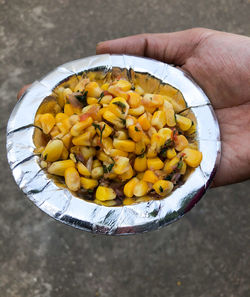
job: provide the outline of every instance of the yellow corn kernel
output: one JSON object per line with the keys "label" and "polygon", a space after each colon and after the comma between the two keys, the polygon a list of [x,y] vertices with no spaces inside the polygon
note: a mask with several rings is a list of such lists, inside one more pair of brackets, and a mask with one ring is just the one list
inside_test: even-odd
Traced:
{"label": "yellow corn kernel", "polygon": [[82,187],[87,190],[92,189],[94,189],[96,186],[97,188],[98,182],[97,180],[83,177],[80,177],[80,182]]}
{"label": "yellow corn kernel", "polygon": [[148,191],[149,189],[148,184],[143,180],[141,180],[135,185],[133,193],[136,197],[140,197],[145,195]]}
{"label": "yellow corn kernel", "polygon": [[139,106],[141,103],[141,97],[138,93],[131,91],[129,91],[128,94],[128,100],[127,100],[131,108],[135,108]]}
{"label": "yellow corn kernel", "polygon": [[87,168],[82,162],[78,162],[77,165],[77,169],[81,175],[89,177],[90,175],[91,177],[91,174],[89,170]]}
{"label": "yellow corn kernel", "polygon": [[128,139],[128,135],[126,130],[118,130],[120,131],[116,131],[115,136],[116,138],[120,140],[124,140]]}
{"label": "yellow corn kernel", "polygon": [[88,96],[92,97],[99,98],[102,92],[102,90],[99,86],[97,82],[92,82],[88,83],[85,87],[85,91],[88,91]]}
{"label": "yellow corn kernel", "polygon": [[151,126],[147,133],[148,133],[149,137],[152,138],[152,137],[156,132],[157,134],[157,130],[153,127]]}
{"label": "yellow corn kernel", "polygon": [[77,162],[76,158],[74,154],[75,153],[70,153],[69,157],[75,164]]}
{"label": "yellow corn kernel", "polygon": [[141,172],[137,174],[136,177],[140,180],[142,180],[144,175],[144,172]]}
{"label": "yellow corn kernel", "polygon": [[101,161],[106,162],[110,164],[113,163],[112,157],[111,159],[107,154],[106,155],[103,151],[99,151],[97,154],[97,158]]}
{"label": "yellow corn kernel", "polygon": [[136,185],[139,181],[139,179],[135,177],[133,178],[126,183],[123,190],[124,191],[124,195],[127,197],[131,198],[133,195],[134,189]]}
{"label": "yellow corn kernel", "polygon": [[127,199],[126,197],[123,201],[123,205],[131,205],[135,203],[135,200],[132,198],[127,197]]}
{"label": "yellow corn kernel", "polygon": [[126,128],[127,128],[132,125],[136,125],[137,124],[137,120],[134,116],[128,115],[126,118]]}
{"label": "yellow corn kernel", "polygon": [[86,86],[88,82],[89,84],[89,79],[87,78],[83,79],[81,79],[76,85],[74,88],[74,92],[83,92],[85,90],[85,86]]}
{"label": "yellow corn kernel", "polygon": [[169,181],[165,180],[158,180],[158,181],[154,183],[153,188],[156,192],[158,194],[162,196],[164,196],[170,193],[173,189],[173,183]]}
{"label": "yellow corn kernel", "polygon": [[69,117],[69,121],[71,125],[72,126],[78,122],[79,122],[80,117],[79,116],[79,115],[74,114]]}
{"label": "yellow corn kernel", "polygon": [[158,131],[159,135],[162,135],[165,139],[165,141],[168,141],[166,140],[171,139],[172,135],[172,130],[168,128],[163,128]]}
{"label": "yellow corn kernel", "polygon": [[151,201],[152,199],[153,198],[147,195],[145,196],[143,196],[136,199],[136,203],[143,202]]}
{"label": "yellow corn kernel", "polygon": [[180,174],[183,175],[186,173],[187,166],[185,162],[186,161],[182,161],[180,170],[179,171]]}
{"label": "yellow corn kernel", "polygon": [[87,117],[84,121],[78,122],[71,128],[70,132],[72,136],[79,136],[83,130],[90,126],[93,122],[93,121],[92,117],[88,116],[90,117]]}
{"label": "yellow corn kernel", "polygon": [[189,130],[192,125],[192,121],[189,118],[176,114],[176,121],[178,125],[181,130],[185,131]]}
{"label": "yellow corn kernel", "polygon": [[131,139],[132,137],[133,141],[137,142],[141,141],[143,136],[143,132],[141,130],[140,126],[136,125],[132,125],[128,127],[128,133]]}
{"label": "yellow corn kernel", "polygon": [[81,185],[80,182],[80,177],[78,171],[74,168],[76,167],[70,167],[66,169],[64,173],[65,181],[65,182],[67,186],[71,191],[75,191],[79,190]]}
{"label": "yellow corn kernel", "polygon": [[145,155],[141,156],[143,157],[140,156],[136,158],[135,157],[134,165],[134,169],[139,172],[142,172],[146,170],[147,168],[147,159]]}
{"label": "yellow corn kernel", "polygon": [[134,108],[130,108],[128,112],[129,115],[135,116],[139,116],[144,113],[145,110],[143,105],[138,106],[140,107]]}
{"label": "yellow corn kernel", "polygon": [[128,152],[123,151],[116,149],[112,149],[109,151],[109,155],[114,158],[115,157],[117,156],[128,157]]}
{"label": "yellow corn kernel", "polygon": [[42,128],[40,121],[41,115],[43,114],[37,114],[35,118],[34,125],[35,123],[35,126]]}
{"label": "yellow corn kernel", "polygon": [[98,99],[94,97],[87,97],[87,101],[88,105],[97,104],[98,104]]}
{"label": "yellow corn kernel", "polygon": [[127,157],[123,157],[117,156],[119,157],[115,157],[115,164],[113,168],[114,173],[117,174],[122,174],[126,172],[129,168],[130,166],[129,159]]}
{"label": "yellow corn kernel", "polygon": [[157,152],[159,152],[161,147],[165,144],[166,140],[165,136],[163,136],[163,135],[159,133],[155,133],[151,138],[151,145],[156,144]]}
{"label": "yellow corn kernel", "polygon": [[71,160],[65,160],[61,161],[53,162],[48,169],[48,173],[61,176],[64,176],[64,173],[67,168],[74,167],[75,165],[75,163]]}
{"label": "yellow corn kernel", "polygon": [[99,186],[96,191],[96,199],[97,199],[101,201],[114,200],[116,198],[116,194],[114,190],[111,188],[103,186]]}
{"label": "yellow corn kernel", "polygon": [[113,143],[114,147],[117,149],[127,152],[134,152],[135,150],[135,142],[134,142],[131,140],[121,140],[114,138]]}
{"label": "yellow corn kernel", "polygon": [[109,85],[109,83],[104,83],[101,87],[102,90],[106,91],[108,89]]}
{"label": "yellow corn kernel", "polygon": [[185,130],[185,135],[190,136],[194,135],[196,132],[196,125],[193,121],[192,124],[190,128],[190,130],[189,128],[186,132]]}
{"label": "yellow corn kernel", "polygon": [[122,91],[119,87],[120,86],[115,85],[111,85],[110,87],[109,85],[108,92],[112,94],[112,95],[117,97],[118,96],[123,98],[126,99],[128,98],[128,96],[127,92]]}
{"label": "yellow corn kernel", "polygon": [[37,147],[34,149],[34,153],[37,154],[42,154],[43,150],[44,152],[45,147],[43,146],[39,146],[41,147]]}
{"label": "yellow corn kernel", "polygon": [[57,161],[60,157],[62,153],[63,149],[64,146],[62,141],[58,139],[53,140],[49,141],[44,150],[42,154],[42,156],[45,161],[52,162]]}
{"label": "yellow corn kernel", "polygon": [[[98,135],[100,136],[102,132],[102,139],[108,137],[113,131],[113,130],[107,123],[103,122],[99,122],[98,124],[95,124],[95,128]],[[105,124],[105,128],[104,126]],[[99,127],[101,128],[98,128]]]}
{"label": "yellow corn kernel", "polygon": [[73,115],[74,114],[74,110],[72,106],[72,105],[67,103],[67,104],[64,105],[64,114],[68,115],[69,116]]}
{"label": "yellow corn kernel", "polygon": [[124,120],[118,117],[113,113],[108,110],[103,113],[103,118],[109,122],[114,125],[118,128],[120,128],[118,129],[124,128],[125,124],[125,120],[123,121]]}
{"label": "yellow corn kernel", "polygon": [[134,171],[131,165],[130,165],[126,172],[125,172],[119,176],[123,182],[124,181],[132,178],[134,174]]}
{"label": "yellow corn kernel", "polygon": [[146,182],[152,183],[154,184],[157,180],[158,182],[158,178],[153,171],[149,170],[145,171],[145,172],[142,179]]}
{"label": "yellow corn kernel", "polygon": [[52,129],[54,126],[56,122],[55,123],[55,119],[53,115],[49,113],[45,113],[40,116],[39,120],[41,124],[42,129],[45,134],[49,134],[49,133]]}
{"label": "yellow corn kernel", "polygon": [[148,169],[152,170],[156,170],[161,169],[164,167],[164,163],[162,162],[160,158],[156,157],[157,158],[151,158],[147,159],[147,163]]}
{"label": "yellow corn kernel", "polygon": [[68,133],[64,135],[61,139],[63,142],[64,146],[68,149],[69,149],[71,144],[72,136],[70,133]]}
{"label": "yellow corn kernel", "polygon": [[140,142],[136,142],[135,145],[135,151],[136,155],[140,155],[144,153],[146,150],[146,146],[144,141],[138,141]]}
{"label": "yellow corn kernel", "polygon": [[128,112],[129,106],[125,99],[121,97],[114,97],[116,98],[112,99],[109,105],[109,110],[117,116],[123,118],[125,118],[126,117]]}
{"label": "yellow corn kernel", "polygon": [[184,135],[179,135],[175,136],[175,148],[177,151],[181,151],[188,146],[188,141]]}
{"label": "yellow corn kernel", "polygon": [[144,94],[142,101],[142,104],[146,107],[154,107],[156,108],[162,106],[164,102],[163,97],[162,95],[152,94],[146,93],[148,94]]}
{"label": "yellow corn kernel", "polygon": [[91,172],[91,174],[92,178],[97,179],[103,176],[104,173],[103,168],[102,166],[94,168],[93,168]]}
{"label": "yellow corn kernel", "polygon": [[65,105],[66,99],[69,94],[72,94],[72,90],[69,88],[60,87],[59,89],[58,87],[58,93],[57,91],[58,97],[58,102],[61,107],[63,107]]}
{"label": "yellow corn kernel", "polygon": [[46,161],[42,161],[41,160],[40,165],[43,169],[46,168],[47,168],[48,164]]}
{"label": "yellow corn kernel", "polygon": [[165,112],[166,118],[166,122],[169,127],[174,127],[176,125],[175,114],[174,110],[170,108],[164,110],[167,112]]}
{"label": "yellow corn kernel", "polygon": [[104,96],[103,96],[99,102],[100,104],[105,105],[105,104],[108,105],[111,101],[113,98],[113,96],[111,95],[106,95]]}
{"label": "yellow corn kernel", "polygon": [[60,131],[57,126],[54,126],[50,132],[50,136],[53,138],[54,138],[61,133],[60,132]]}
{"label": "yellow corn kernel", "polygon": [[178,164],[180,161],[179,157],[175,156],[177,157],[175,157],[169,161],[169,160],[165,162],[164,171],[167,173],[165,174],[169,174],[176,169]]}
{"label": "yellow corn kernel", "polygon": [[143,95],[144,93],[144,91],[142,87],[138,85],[135,85],[135,93],[136,91],[139,95]]}
{"label": "yellow corn kernel", "polygon": [[67,134],[71,128],[72,126],[70,122],[69,118],[67,118],[61,121],[62,122],[57,122],[56,125],[59,129],[63,135]]}
{"label": "yellow corn kernel", "polygon": [[92,157],[96,155],[96,149],[94,147],[90,147],[82,146],[81,148],[80,146],[80,150],[82,157],[83,155],[84,160],[88,160],[91,156]]}
{"label": "yellow corn kernel", "polygon": [[130,90],[131,88],[131,83],[128,81],[123,79],[119,79],[121,80],[118,80],[116,84],[115,85],[115,86],[120,88],[122,91],[126,92]]}
{"label": "yellow corn kernel", "polygon": [[86,127],[85,133],[88,132],[90,133],[90,137],[93,138],[94,137],[96,133],[96,130],[92,125],[90,126],[87,128]]}
{"label": "yellow corn kernel", "polygon": [[108,207],[116,206],[117,204],[118,203],[114,200],[101,201],[97,199],[94,199],[93,203],[94,202],[96,204]]}
{"label": "yellow corn kernel", "polygon": [[91,134],[90,132],[86,132],[79,136],[73,137],[72,142],[75,145],[89,146],[91,145],[91,141],[90,140]]}
{"label": "yellow corn kernel", "polygon": [[102,166],[101,162],[97,159],[95,160],[93,160],[92,167],[92,168],[101,167]]}
{"label": "yellow corn kernel", "polygon": [[171,159],[175,157],[176,156],[176,152],[174,148],[169,148],[167,151],[166,155],[168,159]]}
{"label": "yellow corn kernel", "polygon": [[55,117],[55,119],[56,123],[61,122],[64,120],[69,118],[69,116],[67,114],[63,113],[57,113]]}
{"label": "yellow corn kernel", "polygon": [[148,131],[150,129],[151,125],[146,113],[144,113],[138,118],[138,122],[141,126],[144,131]]}
{"label": "yellow corn kernel", "polygon": [[157,152],[157,147],[158,147],[156,142],[152,143],[148,148],[147,155],[148,158],[153,158],[157,156],[158,150]]}
{"label": "yellow corn kernel", "polygon": [[109,137],[102,139],[102,143],[104,151],[108,154],[110,154],[110,152],[113,148],[113,142],[111,138]]}
{"label": "yellow corn kernel", "polygon": [[61,159],[65,160],[68,159],[69,152],[68,151],[64,145],[63,148],[60,158]]}
{"label": "yellow corn kernel", "polygon": [[162,111],[155,111],[152,118],[151,123],[154,126],[159,129],[163,128],[165,126],[166,122],[166,116],[164,112]]}
{"label": "yellow corn kernel", "polygon": [[150,143],[151,142],[149,137],[147,136],[149,135],[144,134],[142,138],[142,141],[146,144],[144,145],[149,145]]}
{"label": "yellow corn kernel", "polygon": [[188,165],[191,167],[197,167],[201,163],[202,157],[202,153],[200,151],[189,148],[185,148],[181,153],[185,156],[183,158],[187,164]]}

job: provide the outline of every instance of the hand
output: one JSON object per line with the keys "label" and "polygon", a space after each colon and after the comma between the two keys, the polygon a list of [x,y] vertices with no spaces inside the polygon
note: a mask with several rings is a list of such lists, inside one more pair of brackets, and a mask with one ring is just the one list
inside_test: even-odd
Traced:
{"label": "hand", "polygon": [[143,34],[99,43],[96,50],[97,54],[109,53],[124,54],[129,54],[149,57],[179,66],[191,75],[196,82],[200,85],[210,99],[217,115],[221,131],[222,151],[221,161],[212,186],[220,186],[243,181],[250,178],[250,38],[242,36],[205,29],[198,28],[174,33],[152,34]]}

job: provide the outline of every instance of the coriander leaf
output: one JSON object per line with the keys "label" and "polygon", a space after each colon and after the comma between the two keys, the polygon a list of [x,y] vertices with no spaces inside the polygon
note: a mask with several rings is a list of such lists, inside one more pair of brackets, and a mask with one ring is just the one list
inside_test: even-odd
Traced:
{"label": "coriander leaf", "polygon": [[161,185],[159,188],[160,192],[163,192],[163,189]]}
{"label": "coriander leaf", "polygon": [[103,91],[100,95],[99,99],[98,100],[98,104],[104,96],[104,92]]}
{"label": "coriander leaf", "polygon": [[135,131],[139,131],[138,127],[135,126]]}
{"label": "coriander leaf", "polygon": [[112,103],[114,104],[121,108],[123,114],[126,112],[124,110],[126,109],[126,105],[120,101],[117,101]]}
{"label": "coriander leaf", "polygon": [[87,102],[87,97],[88,91],[84,91],[82,95],[75,95],[76,99],[83,104],[83,108],[84,107],[88,105]]}
{"label": "coriander leaf", "polygon": [[104,173],[110,173],[111,172],[113,167],[115,163],[113,163],[109,165],[108,166],[104,165],[103,166]]}

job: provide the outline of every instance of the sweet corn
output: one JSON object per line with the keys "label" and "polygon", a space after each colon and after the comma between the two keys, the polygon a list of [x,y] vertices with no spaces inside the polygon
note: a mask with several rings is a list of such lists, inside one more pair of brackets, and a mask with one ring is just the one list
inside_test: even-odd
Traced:
{"label": "sweet corn", "polygon": [[90,146],[91,144],[90,140],[91,134],[90,132],[86,132],[79,136],[73,137],[72,142],[75,145]]}
{"label": "sweet corn", "polygon": [[148,191],[149,189],[147,183],[143,180],[141,180],[135,185],[133,193],[136,197],[140,197],[145,195]]}
{"label": "sweet corn", "polygon": [[144,153],[146,150],[146,146],[144,141],[138,141],[140,142],[136,142],[135,145],[135,151],[136,155],[140,155]]}
{"label": "sweet corn", "polygon": [[80,177],[78,171],[74,168],[76,167],[70,167],[66,169],[64,173],[65,181],[65,182],[67,186],[71,191],[75,191],[79,190],[81,185],[80,182]]}
{"label": "sweet corn", "polygon": [[191,167],[198,167],[200,165],[202,158],[202,153],[200,151],[188,148],[186,148],[181,152],[183,156],[184,155],[183,159],[184,159],[188,166],[189,165]]}
{"label": "sweet corn", "polygon": [[125,172],[119,176],[123,182],[124,181],[127,180],[133,177],[134,173],[134,171],[131,165],[129,165],[129,167],[126,172]]}
{"label": "sweet corn", "polygon": [[181,130],[185,131],[189,130],[192,125],[192,121],[189,118],[176,114],[176,121],[178,125],[178,126]]}
{"label": "sweet corn", "polygon": [[162,95],[152,94],[147,93],[148,94],[144,94],[142,101],[142,104],[148,107],[154,107],[156,108],[162,106],[164,101]]}
{"label": "sweet corn", "polygon": [[96,186],[97,188],[98,182],[97,180],[83,177],[80,177],[80,182],[82,187],[87,190],[94,189]]}
{"label": "sweet corn", "polygon": [[137,174],[136,177],[140,180],[142,180],[144,175],[144,172],[141,172]]}
{"label": "sweet corn", "polygon": [[162,162],[160,158],[156,157],[157,158],[151,158],[147,159],[147,165],[148,169],[155,170],[162,169],[164,167],[164,163]]}
{"label": "sweet corn", "polygon": [[134,169],[139,172],[142,172],[146,170],[147,168],[147,159],[145,155],[144,156],[140,157],[142,156],[136,158],[134,162]]}
{"label": "sweet corn", "polygon": [[100,136],[102,133],[102,138],[105,138],[109,136],[113,131],[113,130],[107,123],[103,122],[99,122],[98,124],[93,123],[95,124],[95,128],[98,135]]}
{"label": "sweet corn", "polygon": [[64,176],[64,173],[67,168],[74,167],[75,165],[75,163],[71,160],[65,160],[61,161],[58,161],[54,162],[49,166],[48,171],[51,174],[62,176]]}
{"label": "sweet corn", "polygon": [[97,154],[97,158],[101,161],[109,163],[113,163],[113,162],[112,158],[108,156],[108,155],[101,151],[100,150]]}
{"label": "sweet corn", "polygon": [[136,125],[137,124],[137,120],[136,117],[129,115],[128,115],[126,119],[126,128],[127,128],[132,125]]}
{"label": "sweet corn", "polygon": [[158,181],[158,178],[153,171],[149,170],[145,171],[145,172],[142,179],[146,182],[153,183],[153,184]]}
{"label": "sweet corn", "polygon": [[76,85],[74,88],[74,92],[82,92],[84,91],[86,86],[89,82],[89,79],[81,79]]}
{"label": "sweet corn", "polygon": [[82,146],[80,148],[81,155],[83,156],[84,160],[88,160],[90,157],[94,157],[96,154],[96,149],[92,147]]}
{"label": "sweet corn", "polygon": [[108,154],[110,154],[110,152],[113,148],[113,142],[111,138],[109,137],[105,138],[102,140],[103,149],[105,153],[106,152]]}
{"label": "sweet corn", "polygon": [[125,124],[122,119],[118,117],[113,113],[108,110],[103,113],[103,118],[109,122],[114,125],[119,129],[120,128],[124,128]]}
{"label": "sweet corn", "polygon": [[157,151],[157,143],[155,142],[153,143],[148,147],[147,154],[147,158],[152,158],[156,157],[158,152]]}
{"label": "sweet corn", "polygon": [[97,167],[92,169],[91,174],[92,178],[97,179],[103,176],[104,173],[102,165],[101,167]]}
{"label": "sweet corn", "polygon": [[136,93],[140,94],[141,95],[145,94],[144,93],[144,91],[142,87],[138,85],[135,85],[135,89]]}
{"label": "sweet corn", "polygon": [[143,132],[141,130],[140,126],[136,125],[132,125],[128,127],[128,131],[129,137],[133,139],[133,141],[137,142],[141,141],[143,136]]}
{"label": "sweet corn", "polygon": [[164,171],[167,173],[165,174],[169,174],[176,169],[178,164],[180,161],[179,157],[175,156],[177,157],[175,157],[169,161],[170,160],[166,161],[166,162],[164,166]]}
{"label": "sweet corn", "polygon": [[60,131],[57,126],[54,126],[50,132],[50,137],[51,135],[52,139],[59,135],[60,133]]}
{"label": "sweet corn", "polygon": [[173,189],[173,183],[169,181],[165,180],[159,180],[154,183],[153,188],[156,192],[157,193],[162,196],[164,196],[170,193]]}
{"label": "sweet corn", "polygon": [[71,128],[72,126],[70,122],[69,118],[67,118],[61,121],[62,122],[57,122],[56,125],[59,129],[63,135],[67,134]]}
{"label": "sweet corn", "polygon": [[93,160],[92,167],[92,168],[101,167],[102,165],[102,163],[97,159],[95,160]]}
{"label": "sweet corn", "polygon": [[96,191],[96,199],[100,200],[101,201],[112,200],[116,198],[116,194],[114,190],[111,188],[103,186],[99,186]]}
{"label": "sweet corn", "polygon": [[126,157],[122,157],[119,156],[115,157],[115,164],[113,168],[114,173],[117,174],[122,174],[126,172],[129,168],[130,166],[129,159]]}
{"label": "sweet corn", "polygon": [[175,114],[174,110],[170,108],[166,109],[165,108],[166,122],[169,127],[174,127],[176,125]]}
{"label": "sweet corn", "polygon": [[134,189],[136,185],[139,181],[139,179],[135,177],[131,179],[125,184],[123,191],[124,191],[124,195],[127,197],[131,198],[134,194]]}
{"label": "sweet corn", "polygon": [[174,158],[176,155],[177,154],[174,148],[170,148],[168,149],[166,155],[167,153],[167,158],[170,159]]}
{"label": "sweet corn", "polygon": [[79,115],[74,114],[69,117],[69,121],[71,125],[72,126],[77,123],[80,119]]}
{"label": "sweet corn", "polygon": [[148,131],[149,130],[151,126],[150,121],[149,121],[146,113],[143,113],[138,119],[138,123],[139,123],[141,127],[144,131]]}
{"label": "sweet corn", "polygon": [[69,153],[65,146],[63,146],[63,148],[60,158],[64,160],[68,159]]}
{"label": "sweet corn", "polygon": [[89,170],[87,168],[82,162],[78,162],[77,165],[77,169],[80,174],[84,176],[88,176],[87,177],[91,176],[91,174]]}
{"label": "sweet corn", "polygon": [[65,104],[64,107],[64,113],[69,116],[73,115],[74,114],[74,110],[71,104]]}
{"label": "sweet corn", "polygon": [[64,120],[69,118],[70,117],[66,114],[64,113],[58,113],[57,115],[56,113],[55,119],[56,123],[61,122]]}
{"label": "sweet corn", "polygon": [[137,108],[141,103],[141,97],[138,93],[131,91],[129,91],[128,94],[128,102],[131,108]]}
{"label": "sweet corn", "polygon": [[69,157],[75,164],[77,161],[75,157],[74,153],[70,153]]}
{"label": "sweet corn", "polygon": [[175,136],[175,148],[177,151],[181,151],[188,146],[188,141],[184,135],[179,135]]}
{"label": "sweet corn", "polygon": [[132,198],[127,197],[127,199],[126,197],[123,201],[123,205],[130,205],[135,203],[135,200]]}
{"label": "sweet corn", "polygon": [[128,94],[122,90],[121,89],[119,86],[115,85],[111,85],[110,87],[109,85],[108,92],[111,93],[113,96],[118,97],[116,96],[123,97],[125,99],[129,98],[128,97]]}
{"label": "sweet corn", "polygon": [[112,99],[108,107],[110,111],[116,115],[117,116],[121,118],[125,118],[126,117],[128,112],[129,106],[125,99],[121,97],[114,97],[116,98]]}
{"label": "sweet corn", "polygon": [[103,96],[101,100],[98,102],[103,105],[108,105],[111,101],[113,98],[113,96],[111,95],[106,95],[104,96]]}
{"label": "sweet corn", "polygon": [[134,152],[135,148],[135,142],[134,142],[131,140],[121,140],[114,138],[113,142],[113,146],[117,149],[127,152]]}
{"label": "sweet corn", "polygon": [[116,84],[115,82],[115,86],[120,88],[122,91],[126,92],[130,90],[131,88],[131,83],[129,81],[122,79],[120,79]]}
{"label": "sweet corn", "polygon": [[124,140],[128,139],[128,136],[127,131],[123,130],[120,130],[115,133],[115,137],[120,140]]}
{"label": "sweet corn", "polygon": [[109,151],[109,155],[113,158],[117,156],[128,157],[128,152],[123,151],[116,149],[112,149]]}
{"label": "sweet corn", "polygon": [[98,104],[98,99],[94,97],[87,97],[87,103],[90,105],[94,104]]}
{"label": "sweet corn", "polygon": [[93,122],[93,121],[92,117],[88,116],[90,117],[87,117],[84,121],[78,122],[71,128],[70,132],[72,136],[79,136],[82,132],[85,129],[90,126]]}
{"label": "sweet corn", "polygon": [[54,117],[53,115],[49,113],[45,113],[40,116],[39,120],[41,124],[42,129],[45,134],[49,134],[49,133],[52,129],[54,126],[56,122]]}
{"label": "sweet corn", "polygon": [[99,201],[101,200],[95,199],[94,202],[95,203],[99,205],[105,206],[108,207],[116,206],[117,204],[115,200]]}
{"label": "sweet corn", "polygon": [[128,112],[128,114],[132,115],[133,116],[139,116],[144,113],[145,109],[143,105],[139,105],[141,106],[134,108],[130,108]]}
{"label": "sweet corn", "polygon": [[72,135],[69,133],[65,134],[61,139],[63,142],[64,145],[68,150],[70,147],[72,139]]}
{"label": "sweet corn", "polygon": [[101,89],[105,91],[106,90],[108,90],[109,84],[110,83],[104,83],[103,85],[102,83]]}
{"label": "sweet corn", "polygon": [[164,127],[167,121],[166,120],[166,116],[164,112],[162,111],[155,111],[152,118],[151,123],[154,126],[158,129],[160,129]]}
{"label": "sweet corn", "polygon": [[102,92],[102,90],[96,82],[92,82],[88,83],[85,87],[85,91],[87,91],[88,92],[88,96],[92,97],[99,98]]}
{"label": "sweet corn", "polygon": [[180,170],[179,171],[180,174],[183,175],[186,173],[187,166],[185,162],[186,161],[182,161]]}
{"label": "sweet corn", "polygon": [[57,161],[60,157],[62,153],[63,149],[64,146],[62,141],[58,139],[53,140],[49,141],[44,150],[42,154],[42,156],[45,161],[52,162]]}

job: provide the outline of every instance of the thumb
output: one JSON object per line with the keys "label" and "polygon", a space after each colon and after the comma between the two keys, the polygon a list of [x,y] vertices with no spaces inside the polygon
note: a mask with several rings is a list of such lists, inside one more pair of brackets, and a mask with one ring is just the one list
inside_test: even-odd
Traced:
{"label": "thumb", "polygon": [[185,62],[193,53],[195,49],[207,34],[211,34],[212,30],[205,29],[201,28],[193,29],[171,33],[149,34],[143,34],[126,37],[108,41],[101,42],[97,45],[96,52],[98,54],[108,53],[123,54],[129,54],[148,57],[159,60],[165,62],[174,64],[180,66],[186,63]]}

